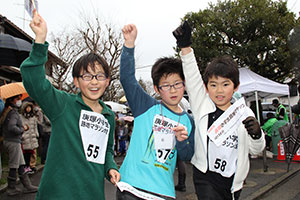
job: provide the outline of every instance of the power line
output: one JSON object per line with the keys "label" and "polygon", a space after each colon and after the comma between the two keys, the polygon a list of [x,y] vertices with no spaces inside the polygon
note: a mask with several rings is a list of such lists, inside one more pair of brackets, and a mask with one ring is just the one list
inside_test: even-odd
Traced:
{"label": "power line", "polygon": [[290,10],[291,10],[295,7],[297,0],[295,0],[293,5]]}
{"label": "power line", "polygon": [[134,68],[137,69],[141,69],[145,68],[152,67],[152,65],[146,65],[144,66]]}

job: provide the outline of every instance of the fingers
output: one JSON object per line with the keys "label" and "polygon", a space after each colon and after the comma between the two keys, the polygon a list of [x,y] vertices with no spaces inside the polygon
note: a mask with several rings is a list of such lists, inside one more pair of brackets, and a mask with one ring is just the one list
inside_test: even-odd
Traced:
{"label": "fingers", "polygon": [[247,117],[244,121],[243,119],[242,123],[245,124],[252,120],[254,120],[256,119],[252,116]]}
{"label": "fingers", "polygon": [[176,38],[179,36],[183,35],[183,31],[181,27],[182,26],[178,27],[175,31],[174,29],[173,34]]}
{"label": "fingers", "polygon": [[127,24],[129,25],[125,25],[122,29],[122,32],[125,33],[130,33],[134,30],[136,30],[136,26],[133,24]]}
{"label": "fingers", "polygon": [[179,142],[186,140],[188,137],[188,133],[184,127],[182,126],[178,126],[180,127],[175,127],[174,126],[173,131],[175,131],[175,135],[178,141],[181,141]]}
{"label": "fingers", "polygon": [[118,183],[120,180],[120,173],[117,171],[113,169],[112,168],[109,172],[109,174],[111,178],[110,180],[113,185],[117,185],[115,184]]}

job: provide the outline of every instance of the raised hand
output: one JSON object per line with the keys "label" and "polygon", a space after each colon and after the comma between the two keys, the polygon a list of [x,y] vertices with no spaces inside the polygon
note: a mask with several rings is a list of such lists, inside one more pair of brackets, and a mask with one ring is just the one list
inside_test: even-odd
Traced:
{"label": "raised hand", "polygon": [[32,30],[35,34],[36,35],[35,39],[35,43],[39,43],[44,44],[46,40],[47,32],[47,25],[43,18],[34,10],[34,15],[32,21],[30,22],[30,26]]}
{"label": "raised hand", "polygon": [[181,25],[178,28],[172,32],[177,41],[176,40],[177,45],[179,48],[183,48],[191,46],[192,42],[191,41],[191,28],[187,21],[186,21]]}
{"label": "raised hand", "polygon": [[247,117],[243,122],[242,122],[247,130],[248,134],[254,139],[259,139],[261,136],[261,131],[260,126],[256,118],[252,116]]}
{"label": "raised hand", "polygon": [[137,35],[137,29],[135,25],[133,24],[127,24],[129,25],[125,25],[122,29],[122,31],[125,41],[125,46],[129,48],[133,48],[134,46]]}

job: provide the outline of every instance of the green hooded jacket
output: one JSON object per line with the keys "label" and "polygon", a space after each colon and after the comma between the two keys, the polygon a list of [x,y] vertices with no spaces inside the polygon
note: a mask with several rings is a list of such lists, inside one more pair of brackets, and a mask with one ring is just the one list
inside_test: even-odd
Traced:
{"label": "green hooded jacket", "polygon": [[52,128],[46,163],[43,173],[36,199],[59,200],[82,200],[97,199],[101,200],[105,199],[104,190],[104,180],[105,176],[109,181],[108,171],[111,169],[118,169],[113,159],[113,148],[115,123],[114,114],[100,99],[99,102],[103,108],[102,115],[108,120],[110,127],[106,151],[104,164],[99,164],[87,161],[83,146],[79,125],[80,114],[82,110],[92,111],[90,107],[86,105],[83,101],[80,93],[77,95],[58,90],[45,78],[45,63],[47,62],[48,42],[41,44],[34,43],[29,57],[21,64],[21,72],[24,86],[30,97],[34,99],[42,109],[51,122]]}

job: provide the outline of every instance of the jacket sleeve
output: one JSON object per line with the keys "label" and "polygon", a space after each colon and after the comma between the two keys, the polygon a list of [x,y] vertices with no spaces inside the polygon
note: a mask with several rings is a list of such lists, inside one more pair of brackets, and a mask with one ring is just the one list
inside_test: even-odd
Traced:
{"label": "jacket sleeve", "polygon": [[154,104],[155,104],[156,100],[146,93],[142,87],[141,87],[136,79],[135,74],[134,48],[128,48],[124,46],[123,45],[122,55],[121,53],[120,70],[120,81],[123,87],[129,106],[132,112],[134,117],[136,117],[141,114],[143,113]]}
{"label": "jacket sleeve", "polygon": [[181,142],[177,141],[176,143],[176,147],[178,155],[180,160],[185,161],[190,161],[192,157],[194,154],[194,143],[195,129],[194,122],[192,119],[192,127],[193,127],[189,135],[187,140]]}
{"label": "jacket sleeve", "polygon": [[114,142],[114,136],[115,124],[114,115],[113,115],[111,116],[110,117],[110,129],[108,141],[105,158],[105,162],[104,167],[105,175],[106,179],[110,181],[109,171],[110,169],[114,169],[118,171],[118,168],[113,158],[114,154],[114,148],[113,150]]}
{"label": "jacket sleeve", "polygon": [[24,129],[21,123],[21,120],[19,115],[16,111],[15,113],[13,110],[8,114],[7,119],[8,125],[7,123],[7,128],[9,132],[14,134],[17,135],[22,135],[24,131]]}
{"label": "jacket sleeve", "polygon": [[184,55],[180,52],[180,54],[182,62],[186,85],[186,90],[189,97],[189,101],[191,106],[191,109],[194,114],[195,121],[199,120],[202,107],[203,108],[210,108],[211,110],[215,110],[214,104],[211,102],[210,98],[208,98],[205,85],[203,81],[194,55],[194,51],[192,50],[193,51],[188,54]]}
{"label": "jacket sleeve", "polygon": [[52,120],[57,116],[64,110],[65,106],[64,95],[65,93],[56,89],[50,82],[46,77],[45,72],[45,63],[47,62],[48,44],[47,42],[44,44],[40,44],[34,43],[31,51],[29,56],[21,65],[20,69],[23,81],[24,86],[26,90],[30,97],[32,97],[47,115]]}

